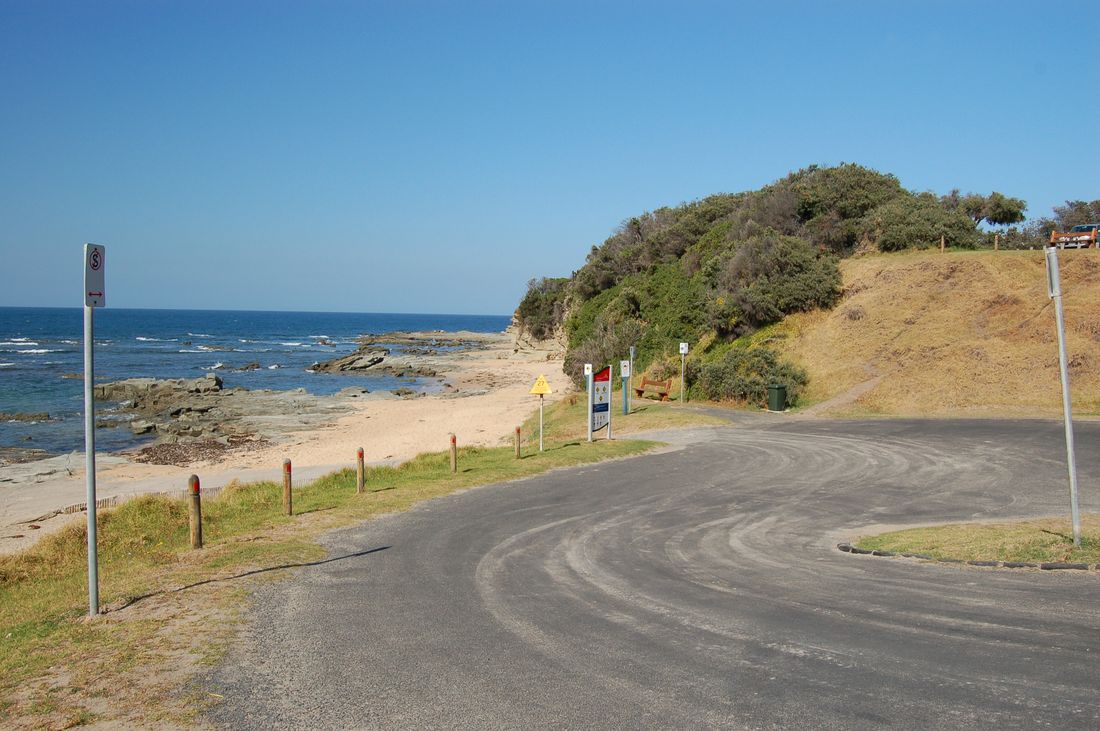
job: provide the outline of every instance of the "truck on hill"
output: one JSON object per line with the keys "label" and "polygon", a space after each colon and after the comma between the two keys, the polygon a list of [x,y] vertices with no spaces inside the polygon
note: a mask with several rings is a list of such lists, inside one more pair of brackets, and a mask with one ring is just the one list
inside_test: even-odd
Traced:
{"label": "truck on hill", "polygon": [[1097,239],[1100,222],[1073,226],[1068,232],[1061,232],[1055,231],[1051,233],[1050,246],[1056,246],[1060,248],[1082,248],[1097,247]]}

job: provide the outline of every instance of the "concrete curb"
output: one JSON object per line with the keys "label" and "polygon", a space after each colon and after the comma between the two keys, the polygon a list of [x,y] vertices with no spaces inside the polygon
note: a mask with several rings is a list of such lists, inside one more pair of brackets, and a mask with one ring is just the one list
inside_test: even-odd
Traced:
{"label": "concrete curb", "polygon": [[958,559],[936,559],[926,554],[904,553],[898,553],[887,551],[862,549],[845,542],[836,544],[837,549],[843,552],[860,555],[914,559],[928,562],[948,564],[962,564],[970,566],[990,568],[1019,569],[1037,569],[1047,571],[1069,570],[1074,571],[1100,571],[1100,564],[1095,564],[1064,562],[1046,562],[1042,563],[1001,561],[989,561],[973,560],[965,561]]}

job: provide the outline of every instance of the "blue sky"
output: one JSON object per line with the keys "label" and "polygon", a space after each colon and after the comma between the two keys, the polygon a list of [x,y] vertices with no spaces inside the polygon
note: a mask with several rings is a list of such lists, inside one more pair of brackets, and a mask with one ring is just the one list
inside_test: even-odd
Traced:
{"label": "blue sky", "polygon": [[556,2],[50,2],[3,0],[0,14],[0,305],[80,306],[83,242],[107,245],[110,306],[505,314],[511,312],[532,276],[567,275],[626,217],[711,194],[756,188],[805,165],[857,162],[895,175],[915,190],[1000,192],[1025,198],[1035,218],[1066,199],[1100,198],[1100,72],[1094,38],[1100,25],[1100,4],[1067,2],[560,3]]}

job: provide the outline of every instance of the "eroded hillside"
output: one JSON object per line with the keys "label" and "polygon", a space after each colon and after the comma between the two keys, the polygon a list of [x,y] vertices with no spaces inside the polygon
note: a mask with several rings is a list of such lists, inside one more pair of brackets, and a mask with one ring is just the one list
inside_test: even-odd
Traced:
{"label": "eroded hillside", "polygon": [[[817,412],[840,415],[876,414],[956,416],[1006,415],[1055,417],[1062,411],[1053,305],[1047,295],[1043,251],[961,252],[925,251],[848,259],[842,262],[843,298],[834,309],[791,315],[778,327],[788,336],[776,344],[787,356],[807,369],[810,379],[802,402]],[[1060,252],[1074,413],[1100,413],[1100,250]]]}

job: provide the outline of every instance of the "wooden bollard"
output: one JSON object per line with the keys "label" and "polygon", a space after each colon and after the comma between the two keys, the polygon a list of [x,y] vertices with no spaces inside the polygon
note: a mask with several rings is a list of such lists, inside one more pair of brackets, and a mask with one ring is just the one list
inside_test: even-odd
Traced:
{"label": "wooden bollard", "polygon": [[365,488],[365,475],[364,450],[361,446],[357,451],[357,479],[356,483],[357,487],[357,493],[363,493]]}
{"label": "wooden bollard", "polygon": [[188,479],[190,543],[192,549],[199,549],[203,548],[202,527],[201,498],[200,482],[198,476],[193,474]]}
{"label": "wooden bollard", "polygon": [[456,435],[452,433],[450,436],[450,465],[452,473],[457,473],[457,440]]}
{"label": "wooden bollard", "polygon": [[942,254],[945,250],[945,236],[941,235],[940,246],[940,250]]}
{"label": "wooden bollard", "polygon": [[515,429],[515,458],[520,460],[521,456],[521,427],[517,426]]}
{"label": "wooden bollard", "polygon": [[283,506],[285,515],[293,515],[292,498],[292,467],[290,459],[285,459],[283,465]]}

